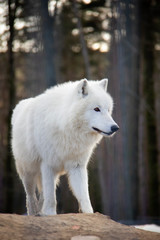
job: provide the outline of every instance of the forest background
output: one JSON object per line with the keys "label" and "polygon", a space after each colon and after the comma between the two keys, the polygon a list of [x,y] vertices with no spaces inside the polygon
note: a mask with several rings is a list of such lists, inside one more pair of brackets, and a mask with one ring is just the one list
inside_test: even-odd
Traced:
{"label": "forest background", "polygon": [[[112,219],[130,224],[134,221],[145,222],[158,222],[160,218],[160,113],[160,1],[156,0],[71,0],[0,0],[0,212],[24,214],[26,211],[24,190],[16,172],[10,146],[10,120],[13,108],[18,101],[24,98],[33,97],[42,92],[47,88],[66,81],[85,78],[94,80],[109,77],[109,93],[113,96],[115,109],[113,115],[120,128],[119,132],[112,138],[103,140],[95,152],[89,165],[89,182],[91,199],[94,210],[109,215]],[[68,189],[66,178],[62,177],[60,185],[57,190],[58,213],[77,212],[77,203]]]}

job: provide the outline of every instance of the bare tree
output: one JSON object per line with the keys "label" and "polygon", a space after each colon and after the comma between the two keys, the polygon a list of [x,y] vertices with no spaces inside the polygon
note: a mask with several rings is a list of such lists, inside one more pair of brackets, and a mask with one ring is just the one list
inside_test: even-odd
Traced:
{"label": "bare tree", "polygon": [[73,3],[74,13],[76,17],[77,21],[77,27],[79,31],[80,41],[82,49],[82,51],[85,67],[86,75],[87,79],[91,79],[91,75],[90,66],[88,53],[86,43],[84,38],[83,29],[81,21],[78,10],[77,1],[75,0],[73,0]]}
{"label": "bare tree", "polygon": [[45,60],[46,79],[48,87],[55,85],[57,84],[56,80],[54,64],[54,55],[55,57],[54,48],[54,24],[56,15],[57,3],[56,1],[55,13],[54,16],[50,16],[49,14],[48,7],[48,0],[44,1],[45,0],[41,0],[40,3],[40,13],[41,21],[42,39],[42,43],[44,52]]}
{"label": "bare tree", "polygon": [[8,131],[7,146],[7,157],[5,163],[5,172],[6,188],[5,207],[6,211],[11,212],[12,212],[13,195],[12,191],[13,191],[14,182],[13,178],[14,172],[12,156],[10,147],[11,131],[11,119],[12,111],[15,101],[15,78],[14,57],[13,50],[14,32],[14,24],[16,16],[16,11],[19,4],[19,0],[8,0],[8,21],[9,29],[8,50],[8,73],[7,77],[8,91],[8,115],[7,120],[8,126],[7,133]]}

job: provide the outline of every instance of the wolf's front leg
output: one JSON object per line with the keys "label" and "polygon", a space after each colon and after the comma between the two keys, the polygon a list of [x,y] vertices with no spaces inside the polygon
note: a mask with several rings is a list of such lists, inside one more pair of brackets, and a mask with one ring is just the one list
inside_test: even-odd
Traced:
{"label": "wolf's front leg", "polygon": [[41,213],[45,215],[55,215],[56,213],[56,192],[55,194],[56,186],[56,179],[57,179],[55,175],[54,174],[53,169],[51,167],[44,163],[42,163],[41,168],[42,179],[43,197],[44,199]]}
{"label": "wolf's front leg", "polygon": [[79,166],[78,164],[78,166],[69,170],[68,173],[69,180],[70,186],[73,192],[73,193],[77,199],[79,203],[80,208],[83,213],[93,213],[93,211],[90,200],[89,196],[88,187],[88,176],[86,166]]}

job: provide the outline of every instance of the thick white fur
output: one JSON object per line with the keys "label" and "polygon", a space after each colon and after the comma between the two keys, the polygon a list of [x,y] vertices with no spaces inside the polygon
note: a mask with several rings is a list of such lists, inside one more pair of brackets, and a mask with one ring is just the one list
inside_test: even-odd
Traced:
{"label": "thick white fur", "polygon": [[[106,133],[99,133],[91,127],[97,128],[107,133],[115,123],[111,116],[113,105],[112,97],[106,92],[107,84],[107,79],[99,81],[89,81],[85,80],[65,83],[52,88],[37,97],[23,100],[15,107],[12,118],[12,148],[17,170],[22,181],[26,192],[28,214],[32,215],[39,213],[50,215],[56,214],[56,199],[55,192],[57,181],[60,175],[67,173],[70,186],[79,203],[81,211],[87,213],[92,213],[93,211],[90,201],[88,190],[88,184],[87,165],[90,157],[97,143],[99,143],[102,137]],[[38,184],[39,191],[44,190],[38,203],[35,191]],[[101,108],[99,113],[93,109],[97,107]],[[39,202],[44,199],[42,209]]]}

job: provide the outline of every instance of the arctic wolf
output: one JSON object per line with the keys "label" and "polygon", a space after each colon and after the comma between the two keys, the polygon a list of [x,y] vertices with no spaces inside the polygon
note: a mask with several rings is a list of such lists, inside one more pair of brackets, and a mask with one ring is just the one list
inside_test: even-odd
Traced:
{"label": "arctic wolf", "polygon": [[[84,213],[93,213],[88,191],[88,184],[87,165],[93,150],[102,138],[113,134],[119,128],[111,116],[113,107],[113,101],[110,95],[106,93],[108,80],[104,79],[100,81],[88,81],[85,79],[78,81],[65,83],[52,88],[34,98],[23,100],[15,107],[12,118],[12,148],[17,170],[23,184],[26,194],[27,211],[29,215],[35,215],[39,213],[43,215],[51,215],[56,214],[56,199],[55,192],[57,183],[60,175],[67,174],[69,180],[69,184],[74,194],[78,201],[80,210]],[[36,187],[40,193],[40,197],[37,200]]]}

